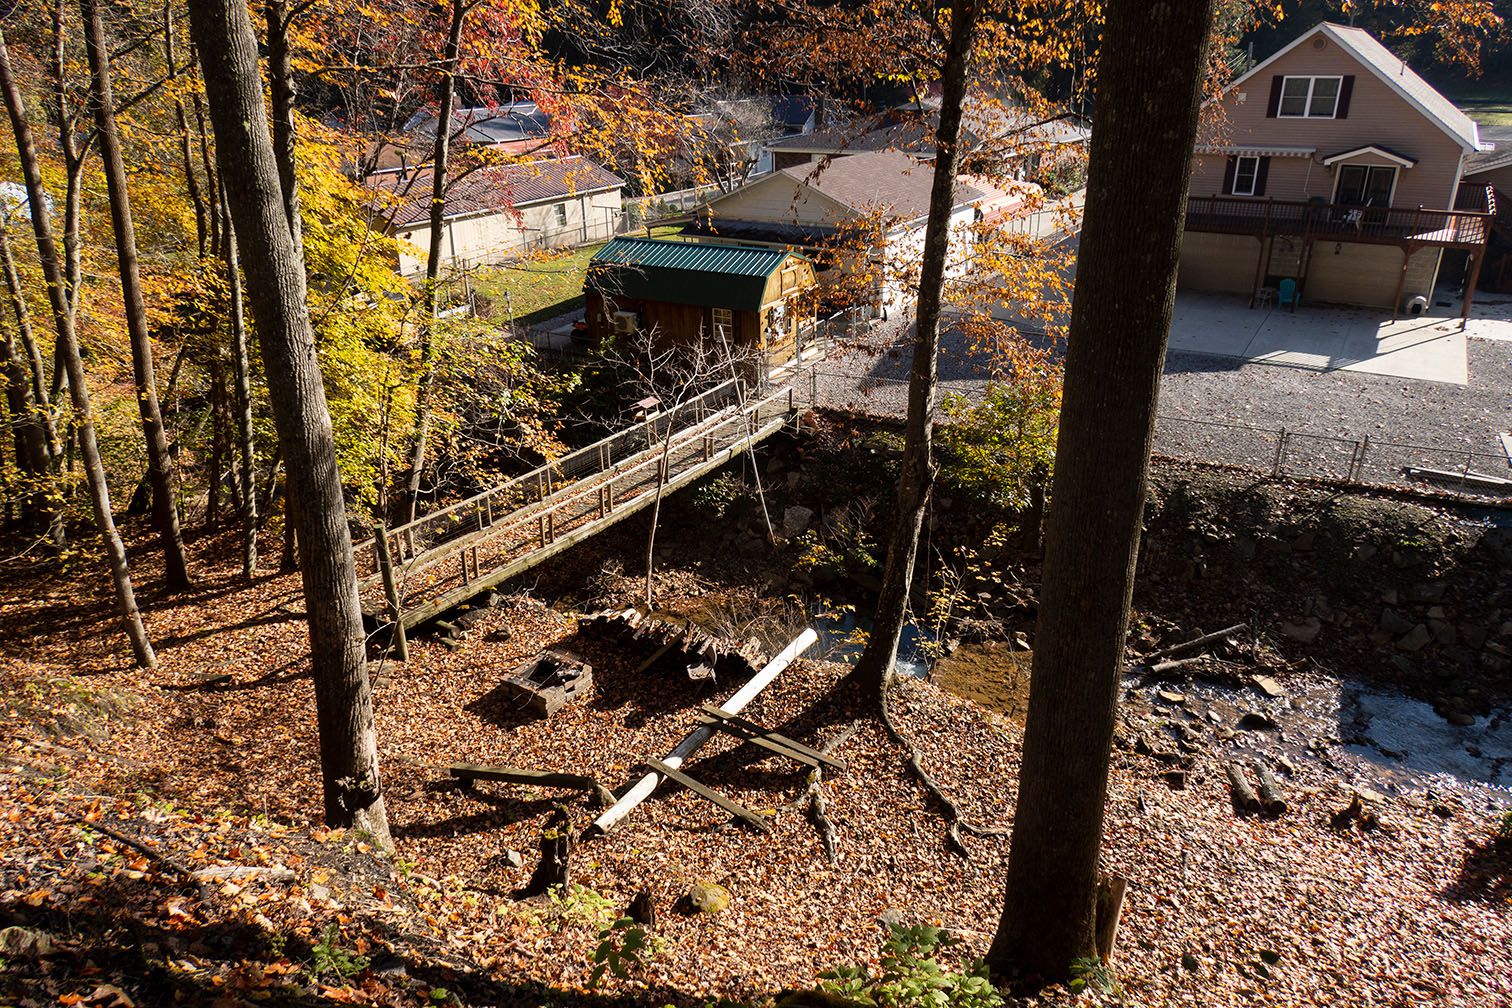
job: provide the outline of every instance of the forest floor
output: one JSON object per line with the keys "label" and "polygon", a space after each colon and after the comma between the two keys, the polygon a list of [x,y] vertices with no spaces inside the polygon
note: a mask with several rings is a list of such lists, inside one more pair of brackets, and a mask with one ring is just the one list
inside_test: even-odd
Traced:
{"label": "forest floor", "polygon": [[[971,838],[969,861],[947,852],[939,813],[906,774],[900,754],[869,719],[836,751],[849,768],[824,780],[839,851],[832,866],[800,801],[807,784],[801,767],[718,738],[688,764],[693,776],[773,820],[769,837],[732,826],[720,810],[685,791],[660,792],[605,837],[581,844],[572,858],[575,887],[552,901],[518,902],[547,813],[564,801],[578,829],[595,814],[585,799],[499,784],[456,791],[444,770],[451,761],[522,765],[588,774],[617,789],[694,727],[698,704],[726,696],[737,685],[697,686],[675,671],[633,674],[643,657],[579,638],[562,586],[584,602],[632,598],[638,581],[617,573],[618,558],[636,556],[634,523],[567,554],[481,616],[454,651],[421,636],[407,664],[377,667],[377,720],[395,855],[385,856],[361,836],[321,829],[313,706],[298,576],[265,574],[249,584],[238,577],[227,537],[195,545],[199,588],[173,600],[142,592],[163,667],[146,676],[130,669],[94,565],[44,579],[13,568],[0,579],[0,687],[6,700],[0,795],[0,1004],[705,1004],[721,999],[755,1003],[846,963],[875,961],[884,919],[943,924],[963,940],[960,957],[983,953],[999,911],[1008,840]],[[1120,723],[1108,804],[1105,868],[1131,880],[1115,964],[1129,1005],[1503,1004],[1512,999],[1512,851],[1493,839],[1499,794],[1439,777],[1428,786],[1367,786],[1343,759],[1345,729],[1272,758],[1290,807],[1277,819],[1237,813],[1224,774],[1236,736],[1283,743],[1288,730],[1244,729],[1245,714],[1270,712],[1283,723],[1288,700],[1258,693],[1246,673],[1263,670],[1292,698],[1339,691],[1322,646],[1349,625],[1328,614],[1315,660],[1301,659],[1291,638],[1240,642],[1213,662],[1242,672],[1222,704],[1194,705],[1200,687],[1131,682]],[[988,709],[927,681],[902,682],[891,700],[898,723],[969,820],[984,826],[1009,826],[1021,738],[1011,673]],[[716,596],[780,598],[772,579],[792,562],[680,523],[675,511],[664,530],[658,594],[665,609],[708,610]],[[779,678],[746,714],[816,747],[849,728],[858,705],[835,664],[806,660]],[[552,643],[580,650],[594,665],[593,693],[548,720],[530,719],[500,699],[499,677]],[[1146,652],[1224,625],[1213,583],[1172,577],[1144,587],[1136,645]],[[599,932],[642,890],[658,907],[655,954],[597,990],[588,985]],[[1183,571],[1192,562],[1185,535],[1165,534],[1153,520],[1151,569]],[[731,902],[717,914],[678,908],[695,882],[723,886]],[[1357,793],[1380,820],[1373,830],[1331,823]],[[1479,710],[1507,699],[1488,679],[1473,702]],[[152,560],[138,549],[137,576],[150,585]]]}

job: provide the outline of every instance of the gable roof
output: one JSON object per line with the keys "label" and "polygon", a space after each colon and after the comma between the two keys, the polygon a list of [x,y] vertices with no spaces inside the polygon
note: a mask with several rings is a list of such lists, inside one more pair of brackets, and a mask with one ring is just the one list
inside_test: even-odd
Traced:
{"label": "gable roof", "polygon": [[[927,215],[934,175],[933,166],[896,151],[875,151],[834,158],[822,163],[806,163],[778,170],[711,202],[711,212],[717,219],[719,204],[757,186],[792,186],[795,193],[807,190],[848,216],[863,217],[878,211],[894,222],[913,221]],[[955,206],[961,206],[981,199],[983,194],[971,186],[957,182]]]}
{"label": "gable roof", "polygon": [[[623,187],[624,180],[582,155],[564,158],[489,166],[473,171],[449,186],[445,200],[444,219],[503,212],[510,209]],[[382,206],[376,208],[387,216],[396,228],[429,221],[432,173],[429,165],[412,171],[385,172],[372,175],[365,183],[371,188],[398,198],[398,203],[389,210]]]}
{"label": "gable roof", "polygon": [[587,285],[611,297],[620,296],[631,299],[746,310],[760,309],[768,279],[788,258],[804,258],[786,250],[704,242],[686,242],[622,236],[613,239],[591,257]]}
{"label": "gable roof", "polygon": [[1500,148],[1480,153],[1468,158],[1464,170],[1464,175],[1467,179],[1472,176],[1506,167],[1512,166],[1512,145],[1508,145],[1504,150]]}
{"label": "gable roof", "polygon": [[1338,45],[1418,111],[1468,151],[1489,149],[1480,141],[1478,125],[1370,34],[1362,29],[1322,21],[1232,82],[1224,91],[1231,90],[1265,70],[1273,63],[1315,35],[1322,34]]}
{"label": "gable roof", "polygon": [[1418,164],[1417,159],[1410,156],[1379,145],[1372,144],[1351,148],[1322,158],[1323,165],[1328,166],[1364,155],[1373,155],[1382,159],[1390,161],[1403,168],[1409,168]]}
{"label": "gable roof", "polygon": [[[487,145],[512,142],[524,139],[540,139],[550,135],[550,116],[540,110],[535,102],[523,101],[509,104],[455,108],[449,124],[456,140]],[[407,131],[433,137],[438,117],[433,110],[421,109],[404,124]]]}

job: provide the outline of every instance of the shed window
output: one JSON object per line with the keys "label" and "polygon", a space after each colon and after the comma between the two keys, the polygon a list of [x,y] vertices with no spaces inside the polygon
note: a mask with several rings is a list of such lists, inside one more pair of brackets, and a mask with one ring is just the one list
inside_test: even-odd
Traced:
{"label": "shed window", "polygon": [[730,343],[733,339],[733,310],[725,308],[714,308],[712,311],[714,335],[721,343]]}
{"label": "shed window", "polygon": [[556,223],[558,227],[565,227],[567,223],[567,209],[565,204],[558,203],[553,206]]}

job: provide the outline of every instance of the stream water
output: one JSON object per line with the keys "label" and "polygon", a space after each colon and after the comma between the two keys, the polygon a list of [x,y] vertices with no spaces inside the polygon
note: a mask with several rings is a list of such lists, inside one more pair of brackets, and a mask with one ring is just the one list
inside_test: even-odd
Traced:
{"label": "stream water", "polygon": [[1147,701],[1154,713],[1167,715],[1167,725],[1205,721],[1205,735],[1221,754],[1281,756],[1294,762],[1321,762],[1346,782],[1390,794],[1454,789],[1479,794],[1494,806],[1512,805],[1512,708],[1500,708],[1466,725],[1451,724],[1425,703],[1402,695],[1373,689],[1361,682],[1314,679],[1288,682],[1287,696],[1270,699],[1251,687],[1209,682],[1155,682],[1132,676],[1125,680],[1129,698]]}

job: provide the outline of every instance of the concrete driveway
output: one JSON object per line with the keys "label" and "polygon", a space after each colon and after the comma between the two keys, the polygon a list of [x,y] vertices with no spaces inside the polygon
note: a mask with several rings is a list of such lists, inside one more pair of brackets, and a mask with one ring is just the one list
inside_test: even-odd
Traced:
{"label": "concrete driveway", "polygon": [[1460,332],[1458,317],[1441,308],[1438,315],[1391,320],[1389,312],[1369,309],[1339,308],[1302,305],[1296,312],[1277,308],[1249,308],[1247,297],[1183,291],[1177,297],[1170,336],[1170,351],[1238,358],[1248,361],[1326,371],[1340,370],[1463,385],[1468,381],[1466,337],[1476,335],[1478,326],[1506,324],[1472,318],[1470,331]]}

